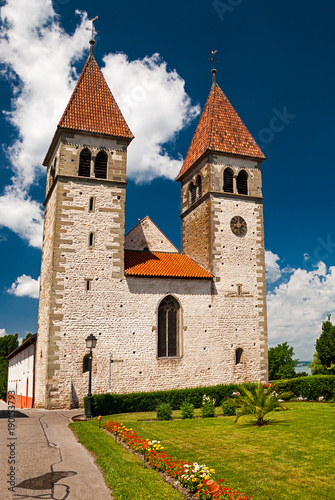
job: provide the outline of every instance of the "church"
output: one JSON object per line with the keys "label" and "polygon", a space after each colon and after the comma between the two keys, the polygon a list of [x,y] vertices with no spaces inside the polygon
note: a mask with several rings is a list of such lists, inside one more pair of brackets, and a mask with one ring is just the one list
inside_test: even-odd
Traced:
{"label": "church", "polygon": [[267,381],[267,328],[261,164],[265,157],[216,81],[216,70],[212,69],[212,86],[184,162],[177,179],[181,186],[181,253],[148,216],[143,219],[125,236],[125,212],[127,177],[127,149],[134,137],[119,108],[93,55],[94,40],[90,40],[90,54],[54,135],[44,161],[47,172],[37,340],[35,355],[35,406],[52,409],[81,406],[88,387],[88,351],[84,340],[92,333],[97,339],[92,364],[92,393],[112,392],[123,393],[203,386],[246,381]]}

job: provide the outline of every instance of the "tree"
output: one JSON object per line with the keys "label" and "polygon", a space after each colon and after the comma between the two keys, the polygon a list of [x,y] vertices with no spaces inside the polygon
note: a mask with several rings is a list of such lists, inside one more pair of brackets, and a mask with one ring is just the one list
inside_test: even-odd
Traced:
{"label": "tree", "polygon": [[335,362],[335,326],[331,323],[330,319],[330,315],[328,315],[328,320],[322,323],[322,332],[320,336],[317,340],[315,345],[317,354],[322,365],[327,368],[332,366]]}
{"label": "tree", "polygon": [[327,370],[322,364],[320,360],[317,352],[315,352],[313,356],[313,360],[311,362],[308,366],[311,370],[311,374],[314,375],[326,374],[328,373]]}
{"label": "tree", "polygon": [[5,335],[4,337],[0,337],[0,398],[5,399],[7,392],[7,381],[8,363],[5,358],[15,349],[19,346],[18,338],[18,334],[13,335]]}
{"label": "tree", "polygon": [[253,387],[249,390],[241,386],[242,395],[238,397],[238,403],[241,405],[241,409],[237,415],[235,422],[243,416],[253,416],[256,420],[256,425],[261,426],[265,425],[269,422],[263,418],[268,414],[281,406],[279,402],[279,397],[273,385],[264,386],[259,382],[257,386]]}
{"label": "tree", "polygon": [[287,342],[283,342],[285,343],[279,344],[275,347],[269,349],[268,353],[269,373],[269,380],[288,378],[292,378],[295,374],[295,367],[300,361],[293,359],[294,353],[294,349],[287,344]]}
{"label": "tree", "polygon": [[32,336],[32,333],[28,333],[24,339],[23,337],[22,343],[26,341],[27,340]]}

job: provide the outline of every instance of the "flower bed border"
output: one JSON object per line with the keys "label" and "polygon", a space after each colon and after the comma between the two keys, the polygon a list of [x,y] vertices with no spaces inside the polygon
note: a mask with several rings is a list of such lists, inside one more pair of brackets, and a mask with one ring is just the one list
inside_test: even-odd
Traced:
{"label": "flower bed border", "polygon": [[[146,465],[152,469],[157,470],[163,479],[174,487],[183,495],[186,500],[199,500],[214,499],[223,500],[228,498],[232,500],[252,500],[253,498],[237,491],[232,488],[228,488],[222,485],[218,485],[210,478],[215,471],[206,466],[175,459],[165,453],[159,441],[153,441],[145,440],[134,431],[115,421],[109,421],[103,425],[103,430],[135,455],[139,457],[143,456],[143,466]],[[211,496],[207,488],[207,482],[209,487],[211,483],[215,485],[217,489]],[[224,482],[220,478],[219,483]]]}

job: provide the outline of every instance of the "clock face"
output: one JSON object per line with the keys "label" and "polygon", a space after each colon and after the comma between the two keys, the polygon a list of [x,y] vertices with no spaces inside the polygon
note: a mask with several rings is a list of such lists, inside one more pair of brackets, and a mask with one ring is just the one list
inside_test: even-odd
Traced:
{"label": "clock face", "polygon": [[232,232],[236,235],[241,236],[245,234],[247,230],[247,226],[246,222],[242,217],[238,216],[234,216],[231,220],[230,225]]}

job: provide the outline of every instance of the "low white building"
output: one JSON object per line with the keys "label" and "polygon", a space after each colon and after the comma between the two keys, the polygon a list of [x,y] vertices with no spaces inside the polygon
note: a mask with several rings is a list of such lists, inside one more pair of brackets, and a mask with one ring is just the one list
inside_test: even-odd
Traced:
{"label": "low white building", "polygon": [[7,401],[8,399],[8,393],[15,394],[15,404],[16,408],[32,408],[34,405],[34,380],[35,358],[35,353],[37,334],[34,334],[24,342],[7,356],[8,366]]}

